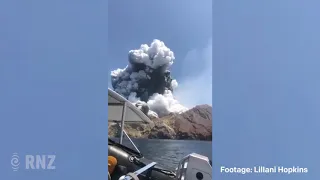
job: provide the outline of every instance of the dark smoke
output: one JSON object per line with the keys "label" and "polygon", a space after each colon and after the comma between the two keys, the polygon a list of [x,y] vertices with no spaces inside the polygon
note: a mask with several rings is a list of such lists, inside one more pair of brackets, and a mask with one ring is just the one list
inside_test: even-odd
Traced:
{"label": "dark smoke", "polygon": [[178,101],[173,98],[172,92],[178,85],[176,80],[172,79],[169,69],[175,59],[174,54],[169,48],[167,48],[163,42],[158,40],[154,40],[149,47],[148,45],[141,45],[140,49],[136,50],[132,50],[129,52],[128,59],[129,65],[124,69],[118,69],[111,72],[111,78],[113,89],[118,93],[122,95],[137,106],[141,108],[146,114],[154,112],[159,116],[163,116],[172,112],[180,112],[185,110],[186,108],[180,105]]}

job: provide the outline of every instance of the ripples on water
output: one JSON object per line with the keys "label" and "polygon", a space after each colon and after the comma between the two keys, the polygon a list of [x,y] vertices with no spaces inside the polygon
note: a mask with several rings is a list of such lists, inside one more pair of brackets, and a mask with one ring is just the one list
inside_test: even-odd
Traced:
{"label": "ripples on water", "polygon": [[[148,139],[132,139],[135,144],[144,156],[146,158],[156,162],[160,165],[169,169],[173,170],[177,167],[180,160],[187,155],[191,153],[197,153],[206,156],[211,160],[212,158],[212,141],[205,141],[183,140],[170,140]],[[128,140],[124,139],[123,141],[124,145],[134,149]],[[117,139],[111,138],[114,140],[119,140]]]}

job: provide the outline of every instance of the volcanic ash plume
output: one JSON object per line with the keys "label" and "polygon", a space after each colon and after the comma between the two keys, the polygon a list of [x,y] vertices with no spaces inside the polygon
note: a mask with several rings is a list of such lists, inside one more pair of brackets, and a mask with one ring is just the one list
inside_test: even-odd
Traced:
{"label": "volcanic ash plume", "polygon": [[181,113],[188,109],[182,105],[173,97],[173,90],[178,87],[178,82],[174,79],[171,78],[169,69],[175,59],[174,54],[161,40],[155,40],[151,43],[150,47],[145,44],[141,45],[140,49],[129,51],[128,59],[129,63],[125,69],[118,69],[111,72],[111,78],[113,89],[138,107],[147,115],[155,117],[161,117],[170,113]]}

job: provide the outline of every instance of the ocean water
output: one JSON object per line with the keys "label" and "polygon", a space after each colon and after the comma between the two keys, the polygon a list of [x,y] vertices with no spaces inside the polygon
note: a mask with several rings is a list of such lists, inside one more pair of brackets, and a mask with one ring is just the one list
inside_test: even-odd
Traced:
{"label": "ocean water", "polygon": [[[132,139],[132,140],[138,148],[145,158],[155,161],[160,165],[171,170],[173,170],[177,167],[180,160],[187,155],[191,153],[197,153],[206,156],[211,160],[212,158],[212,141],[206,141],[184,140],[171,140],[149,139]],[[123,144],[130,148],[134,149],[130,142],[124,137]],[[114,140],[119,140],[117,139],[111,138]]]}

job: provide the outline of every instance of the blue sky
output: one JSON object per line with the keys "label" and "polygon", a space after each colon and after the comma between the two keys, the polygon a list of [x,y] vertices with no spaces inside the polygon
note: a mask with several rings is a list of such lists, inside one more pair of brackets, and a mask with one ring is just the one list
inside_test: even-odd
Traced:
{"label": "blue sky", "polygon": [[[110,58],[109,65],[109,72],[118,68],[124,68],[128,63],[128,51],[134,49],[139,49],[141,44],[150,44],[153,39],[158,39],[164,42],[175,54],[176,59],[171,69],[172,76],[177,79],[178,83],[181,85],[177,91],[176,96],[181,103],[188,106],[192,106],[200,104],[211,104],[212,86],[212,67],[212,48],[211,44],[212,32],[212,0],[205,0],[200,2],[191,0],[165,1],[150,2],[146,0],[134,1],[129,3],[126,1],[109,1],[108,21],[109,29],[108,54]],[[202,89],[201,93],[198,92]]]}
{"label": "blue sky", "polygon": [[320,143],[319,138],[320,117],[319,104],[320,100],[319,67],[320,63],[319,44],[320,37],[319,12],[319,1],[300,1],[290,0],[278,1],[274,0],[264,1],[246,0],[242,1],[215,1],[213,12],[213,122],[213,161],[217,167],[221,165],[246,167],[256,165],[271,166],[275,165],[309,167],[309,174],[291,175],[287,176],[279,175],[247,175],[243,176],[231,175],[221,175],[218,168],[214,169],[215,173],[214,178],[229,180],[233,179],[242,180],[270,179],[277,180],[284,180],[319,179],[319,162]]}

